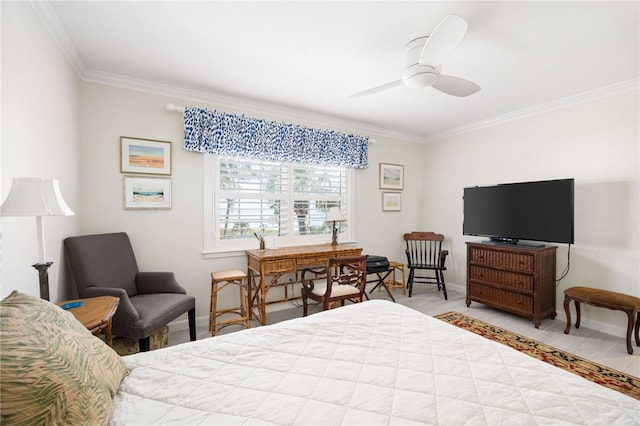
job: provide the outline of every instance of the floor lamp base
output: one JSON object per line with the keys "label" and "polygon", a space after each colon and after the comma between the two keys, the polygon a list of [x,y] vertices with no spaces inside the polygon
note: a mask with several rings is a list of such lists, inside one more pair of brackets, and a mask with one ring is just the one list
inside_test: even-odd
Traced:
{"label": "floor lamp base", "polygon": [[49,288],[48,269],[54,262],[48,262],[43,264],[40,263],[32,265],[38,272],[39,278],[40,294],[40,298],[49,301],[50,299],[49,292]]}

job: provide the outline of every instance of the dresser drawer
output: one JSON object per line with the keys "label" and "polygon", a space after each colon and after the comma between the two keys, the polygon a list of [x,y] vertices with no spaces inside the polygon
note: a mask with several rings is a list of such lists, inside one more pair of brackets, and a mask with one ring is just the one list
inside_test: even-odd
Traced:
{"label": "dresser drawer", "polygon": [[472,247],[469,250],[469,262],[487,264],[499,268],[507,268],[513,270],[527,272],[534,272],[535,260],[533,255],[527,253],[507,252],[503,251]]}
{"label": "dresser drawer", "polygon": [[491,283],[503,288],[516,290],[524,292],[533,293],[534,288],[533,284],[534,280],[532,275],[528,275],[502,271],[473,265],[468,268],[469,279],[473,281],[481,281]]}
{"label": "dresser drawer", "polygon": [[506,291],[495,288],[488,287],[476,284],[468,284],[469,296],[474,300],[490,305],[505,308],[513,312],[526,315],[530,315],[533,311],[533,296],[530,296]]}

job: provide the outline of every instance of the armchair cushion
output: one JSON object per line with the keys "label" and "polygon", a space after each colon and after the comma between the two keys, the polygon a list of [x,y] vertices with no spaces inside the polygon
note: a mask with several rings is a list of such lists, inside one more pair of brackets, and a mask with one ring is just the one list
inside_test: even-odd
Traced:
{"label": "armchair cushion", "polygon": [[[344,297],[352,295],[357,295],[360,293],[360,289],[358,287],[343,285],[334,284],[331,289],[330,294],[329,292],[330,297]],[[327,285],[325,281],[321,283],[316,283],[311,291],[314,294],[318,296],[324,296],[327,292]]]}
{"label": "armchair cushion", "polygon": [[127,373],[126,365],[113,349],[94,336],[70,313],[49,302],[14,291],[0,303],[0,333],[2,337],[2,349],[0,353],[1,377],[0,392],[2,396],[0,408],[2,424],[106,424],[109,418],[113,398],[121,381]]}
{"label": "armchair cushion", "polygon": [[139,315],[139,320],[127,325],[128,329],[126,334],[119,335],[141,338],[148,337],[155,331],[172,321],[184,313],[195,308],[195,298],[187,295],[171,293],[158,293],[154,294],[141,294],[129,299]]}
{"label": "armchair cushion", "polygon": [[138,272],[136,276],[136,285],[138,294],[161,293],[167,293],[186,294],[185,289],[177,283],[173,272]]}

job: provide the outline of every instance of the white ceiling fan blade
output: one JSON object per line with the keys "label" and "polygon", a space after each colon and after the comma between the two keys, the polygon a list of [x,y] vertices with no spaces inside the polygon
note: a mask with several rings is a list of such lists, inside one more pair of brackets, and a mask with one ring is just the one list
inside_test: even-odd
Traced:
{"label": "white ceiling fan blade", "polygon": [[461,97],[469,96],[481,90],[481,87],[475,83],[458,77],[445,75],[441,75],[439,79],[434,84],[433,82],[432,87],[446,94]]}
{"label": "white ceiling fan blade", "polygon": [[349,98],[354,98],[361,97],[377,93],[403,84],[403,80],[398,80],[393,82],[388,83],[368,89],[351,95],[350,94]]}
{"label": "white ceiling fan blade", "polygon": [[454,49],[458,46],[465,34],[468,28],[467,22],[462,18],[456,15],[448,15],[438,25],[429,36],[422,50],[419,61],[420,65],[428,65],[434,67],[441,65]]}

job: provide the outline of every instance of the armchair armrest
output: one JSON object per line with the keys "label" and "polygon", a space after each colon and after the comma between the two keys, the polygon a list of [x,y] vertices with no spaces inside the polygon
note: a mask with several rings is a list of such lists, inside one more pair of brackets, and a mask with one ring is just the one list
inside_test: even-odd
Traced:
{"label": "armchair armrest", "polygon": [[[314,287],[314,280],[321,276],[325,277],[328,271],[327,267],[321,267],[319,268],[305,268],[301,269],[301,278],[302,286],[309,291],[312,291]],[[307,274],[311,275],[311,278],[306,278]]]}
{"label": "armchair armrest", "polygon": [[130,318],[130,322],[134,322],[140,319],[140,315],[131,302],[128,295],[124,289],[107,287],[89,287],[85,289],[80,297],[85,298],[104,296],[111,296],[118,297],[120,300],[117,310],[119,314],[128,316]]}
{"label": "armchair armrest", "polygon": [[186,290],[176,282],[174,272],[138,272],[136,276],[136,286],[139,294],[168,293],[186,294]]}
{"label": "armchair armrest", "polygon": [[445,265],[446,258],[448,254],[448,250],[441,250],[440,253],[440,267],[444,267]]}

